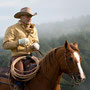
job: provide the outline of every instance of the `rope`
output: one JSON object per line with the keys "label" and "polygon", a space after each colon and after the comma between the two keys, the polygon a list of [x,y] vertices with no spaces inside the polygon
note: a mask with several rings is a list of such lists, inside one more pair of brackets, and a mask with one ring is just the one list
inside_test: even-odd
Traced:
{"label": "rope", "polygon": [[[26,56],[22,56],[20,57],[19,57],[15,60],[12,62],[11,69],[11,74],[13,78],[19,81],[28,81],[35,77],[37,72],[39,69],[39,64],[38,60],[34,60],[37,66],[33,69],[28,71],[21,71],[15,68],[16,63],[22,59],[27,57]],[[21,73],[22,73],[22,74],[21,75]]]}

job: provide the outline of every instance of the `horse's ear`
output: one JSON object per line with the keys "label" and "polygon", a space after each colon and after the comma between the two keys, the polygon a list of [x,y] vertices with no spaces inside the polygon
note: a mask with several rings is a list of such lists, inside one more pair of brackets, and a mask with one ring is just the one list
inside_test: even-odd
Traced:
{"label": "horse's ear", "polygon": [[69,44],[68,44],[67,40],[66,40],[64,45],[66,49],[69,48]]}
{"label": "horse's ear", "polygon": [[78,45],[76,41],[75,43],[72,44],[77,48],[78,48]]}

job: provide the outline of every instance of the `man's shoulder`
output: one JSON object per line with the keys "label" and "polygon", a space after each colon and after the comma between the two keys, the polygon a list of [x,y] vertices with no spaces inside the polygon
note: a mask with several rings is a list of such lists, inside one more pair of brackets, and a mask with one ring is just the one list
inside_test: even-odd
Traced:
{"label": "man's shoulder", "polygon": [[6,32],[14,32],[18,26],[17,24],[17,23],[10,26],[6,29]]}
{"label": "man's shoulder", "polygon": [[9,29],[13,29],[17,27],[18,25],[18,23],[14,24],[8,27]]}

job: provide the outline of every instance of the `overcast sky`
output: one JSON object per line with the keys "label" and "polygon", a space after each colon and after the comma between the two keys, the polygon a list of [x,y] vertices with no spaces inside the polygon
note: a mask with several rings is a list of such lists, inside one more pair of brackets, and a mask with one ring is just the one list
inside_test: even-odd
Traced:
{"label": "overcast sky", "polygon": [[3,36],[7,27],[17,22],[19,20],[17,19],[16,19],[13,17],[15,13],[19,12],[22,7],[30,7],[32,11],[32,13],[37,12],[38,14],[38,15],[32,18],[32,22],[36,24],[51,22],[62,21],[66,19],[70,19],[74,17],[78,17],[83,15],[85,15],[83,16],[90,15],[90,0],[0,0],[0,36]]}

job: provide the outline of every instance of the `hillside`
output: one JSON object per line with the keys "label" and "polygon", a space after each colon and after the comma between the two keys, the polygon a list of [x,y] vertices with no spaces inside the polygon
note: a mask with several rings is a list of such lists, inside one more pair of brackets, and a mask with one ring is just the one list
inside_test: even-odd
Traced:
{"label": "hillside", "polygon": [[[84,83],[77,87],[68,87],[62,86],[62,90],[90,90],[90,84],[89,86],[90,80],[90,59],[89,61],[90,55],[90,48],[89,50],[90,46],[90,16],[85,16],[87,17],[82,17],[70,20],[68,20],[61,22],[52,23],[37,25],[38,30],[39,30],[40,46],[41,46],[40,51],[44,54],[45,54],[52,48],[53,48],[64,45],[65,40],[66,40],[70,43],[73,42],[77,42],[79,46],[80,52],[80,54],[82,58],[82,64],[81,62],[84,71],[86,75],[86,79]],[[2,49],[2,39],[0,39],[0,66],[5,66],[3,67],[7,66],[10,58],[10,52]],[[68,82],[69,84],[69,81]]]}
{"label": "hillside", "polygon": [[57,38],[63,35],[66,35],[70,33],[77,32],[82,30],[82,31],[86,30],[90,30],[90,15],[86,15],[88,16],[84,16],[77,18],[73,18],[69,20],[66,20],[62,22],[57,22],[49,23],[45,23],[38,25],[36,25],[37,28],[39,33],[39,37],[42,38],[42,37],[47,38],[47,37],[50,38],[56,38],[57,36]]}

